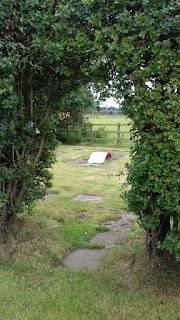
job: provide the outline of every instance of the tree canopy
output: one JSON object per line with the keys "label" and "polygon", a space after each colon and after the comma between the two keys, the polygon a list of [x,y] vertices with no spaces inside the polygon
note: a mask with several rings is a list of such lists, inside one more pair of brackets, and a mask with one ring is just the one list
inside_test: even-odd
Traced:
{"label": "tree canopy", "polygon": [[94,64],[93,55],[92,35],[89,35],[88,24],[84,17],[86,10],[83,5],[77,16],[76,5],[72,6],[70,1],[65,4],[60,2],[43,0],[21,1],[1,0],[0,9],[2,13],[0,17],[0,70],[1,74],[0,87],[0,138],[0,189],[1,225],[1,243],[4,239],[4,235],[8,222],[15,218],[18,213],[24,210],[24,206],[30,206],[36,198],[42,196],[49,183],[51,176],[47,169],[52,165],[54,158],[52,150],[56,148],[55,129],[55,119],[54,115],[58,115],[59,107],[57,102],[77,87],[91,80],[91,68]]}
{"label": "tree canopy", "polygon": [[[179,228],[180,212],[180,181],[179,177],[180,169],[180,148],[179,144],[180,130],[180,112],[178,87],[179,83],[179,37],[180,19],[177,1],[121,1],[107,2],[107,6],[111,7],[103,28],[104,20],[100,20],[101,25],[96,33],[96,45],[104,51],[113,63],[114,71],[114,84],[117,90],[117,96],[124,98],[123,107],[125,112],[133,121],[133,133],[135,141],[134,147],[131,153],[131,163],[127,166],[128,170],[127,184],[130,188],[125,194],[130,209],[138,215],[139,220],[146,231],[146,246],[149,253],[153,255],[158,253],[157,247],[163,248],[176,255],[176,259],[180,259],[180,232]],[[103,11],[103,4],[99,4]],[[95,1],[90,3],[95,6]],[[101,26],[104,31],[100,32]]]}
{"label": "tree canopy", "polygon": [[69,115],[66,120],[68,124],[74,124],[83,123],[83,121],[85,113],[89,112],[95,108],[95,100],[92,91],[87,87],[81,87],[77,90],[72,92],[64,97],[64,99],[62,100],[60,108],[64,111]]}

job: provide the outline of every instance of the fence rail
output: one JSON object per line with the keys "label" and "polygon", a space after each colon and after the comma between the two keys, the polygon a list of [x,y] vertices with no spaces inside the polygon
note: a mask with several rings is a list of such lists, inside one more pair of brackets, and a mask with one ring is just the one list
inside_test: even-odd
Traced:
{"label": "fence rail", "polygon": [[[83,140],[87,140],[91,145],[94,141],[112,141],[116,142],[117,145],[119,145],[121,141],[130,141],[130,132],[128,131],[121,131],[122,126],[123,127],[130,127],[132,123],[128,123],[106,124],[98,124],[87,123],[85,124],[79,125],[81,124],[75,124],[71,125],[67,124],[66,126],[59,128],[59,131],[65,133],[67,139],[70,138],[70,134],[73,133],[79,133],[86,134],[86,136],[81,136],[82,141]],[[107,127],[111,127],[110,126],[116,127],[116,130],[104,130],[106,126]],[[102,132],[106,137],[98,137],[94,135],[98,133],[98,131],[101,135]],[[116,137],[109,137],[107,138],[107,134],[114,134],[112,133],[116,134]],[[126,134],[128,138],[121,137],[121,134]],[[94,127],[98,127],[98,130],[93,130]]]}

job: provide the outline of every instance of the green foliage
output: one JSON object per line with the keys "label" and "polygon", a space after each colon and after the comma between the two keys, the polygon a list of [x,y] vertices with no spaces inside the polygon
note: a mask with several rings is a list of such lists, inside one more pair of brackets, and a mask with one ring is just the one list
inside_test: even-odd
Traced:
{"label": "green foliage", "polygon": [[84,87],[80,87],[77,91],[74,91],[70,93],[71,94],[65,96],[62,102],[61,108],[70,114],[70,115],[71,116],[67,117],[66,122],[69,124],[81,124],[84,122],[84,118],[85,114],[95,108],[95,103],[93,95],[89,88]]}
{"label": "green foliage", "polygon": [[[110,134],[107,131],[105,127],[99,127],[97,130],[93,131],[92,139],[94,144],[99,143],[100,140],[100,142],[101,144],[105,144],[107,143],[106,138],[107,140]],[[95,140],[97,139],[101,139],[99,140]],[[104,139],[106,140],[103,140]]]}
{"label": "green foliage", "polygon": [[[147,233],[146,245],[150,255],[157,253],[157,241],[164,245],[172,254],[177,252],[171,241],[166,242],[167,237],[174,239],[179,232],[180,208],[180,181],[179,177],[180,167],[180,150],[179,145],[180,129],[180,113],[178,84],[179,86],[179,33],[180,29],[179,6],[177,0],[147,1],[110,1],[102,2],[93,0],[88,3],[89,21],[94,25],[95,35],[95,46],[102,60],[106,51],[106,59],[111,65],[111,71],[110,76],[117,91],[117,98],[124,98],[123,107],[124,113],[134,121],[132,131],[135,142],[131,155],[131,164],[127,165],[128,171],[127,185],[129,189],[125,194],[130,209],[136,213]],[[93,12],[97,7],[97,13]]]}
{"label": "green foliage", "polygon": [[163,243],[164,244],[159,243],[158,246],[160,249],[164,249],[170,253],[172,256],[172,253],[175,257],[177,261],[180,261],[180,233],[179,229],[177,232],[176,229],[174,233],[173,230],[171,233],[167,234],[165,239]]}
{"label": "green foliage", "polygon": [[[90,134],[83,132],[88,130],[88,128],[86,125],[87,119],[85,115],[86,113],[91,111],[95,107],[95,103],[94,98],[92,93],[88,87],[81,87],[74,91],[69,94],[65,96],[60,105],[60,109],[65,111],[68,116],[61,122],[61,118],[57,125],[56,135],[58,140],[65,143],[70,144],[75,144],[83,142],[83,137]],[[68,125],[70,130],[73,129],[73,132],[70,132],[68,136],[66,132],[64,132],[63,129],[66,130]],[[76,126],[79,124],[81,126]]]}
{"label": "green foliage", "polygon": [[127,184],[130,188],[125,194],[130,209],[137,214],[141,223],[147,232],[147,249],[151,255],[157,253],[156,242],[162,244],[161,248],[167,249],[172,254],[179,256],[180,251],[178,243],[180,212],[179,202],[180,198],[180,157],[179,138],[180,134],[179,125],[180,114],[178,86],[179,82],[179,74],[178,70],[179,62],[179,18],[177,14],[178,4],[174,0],[168,2],[164,1],[131,1],[121,2],[116,18],[118,22],[113,25],[114,32],[112,32],[110,53],[114,60],[118,73],[116,77],[117,94],[125,99],[123,103],[124,112],[133,120],[133,130],[135,141],[134,147],[131,153],[131,162],[127,167],[128,171]]}
{"label": "green foliage", "polygon": [[104,232],[112,230],[111,229],[105,226],[101,225],[100,225],[96,227],[96,231],[100,232]]}
{"label": "green foliage", "polygon": [[0,71],[1,75],[0,86],[0,192],[0,201],[1,207],[0,218],[2,230],[0,231],[1,235],[5,232],[7,223],[27,205],[31,205],[36,198],[42,197],[50,182],[51,176],[48,170],[54,162],[53,150],[57,147],[57,143],[55,135],[59,109],[59,103],[65,95],[70,94],[72,90],[91,80],[90,72],[91,54],[94,50],[92,43],[93,37],[89,38],[88,24],[85,20],[84,16],[86,12],[85,5],[81,9],[77,18],[78,3],[71,7],[71,0],[65,4],[42,0],[20,1],[2,0],[0,4],[1,15],[0,20]]}
{"label": "green foliage", "polygon": [[70,136],[67,136],[67,131],[66,133],[67,126],[66,128],[62,128],[63,131],[57,129],[57,139],[63,143],[68,144],[77,144],[82,142],[83,140],[82,141],[82,136],[83,136],[81,131],[80,131],[77,126],[77,130],[76,128],[73,129],[75,130],[68,135]]}

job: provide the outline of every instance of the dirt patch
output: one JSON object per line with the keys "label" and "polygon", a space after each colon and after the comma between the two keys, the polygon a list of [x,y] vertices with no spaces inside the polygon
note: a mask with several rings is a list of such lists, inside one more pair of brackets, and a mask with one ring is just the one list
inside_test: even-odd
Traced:
{"label": "dirt patch", "polygon": [[112,155],[113,156],[109,159],[111,160],[105,161],[105,163],[99,164],[90,164],[87,162],[89,157],[89,155],[88,154],[87,158],[80,158],[74,161],[68,161],[67,163],[74,165],[76,167],[90,167],[88,166],[98,167],[103,166],[105,164],[108,166],[114,165],[114,161],[115,162],[124,156],[125,156],[126,153],[122,152],[114,151],[110,151]]}
{"label": "dirt patch", "polygon": [[96,206],[97,210],[102,211],[104,210],[104,207],[99,205]]}
{"label": "dirt patch", "polygon": [[85,212],[81,212],[77,217],[76,215],[76,219],[87,220],[91,218],[92,216]]}
{"label": "dirt patch", "polygon": [[112,158],[110,159],[114,160],[118,160],[124,156],[125,156],[125,153],[124,152],[112,151],[111,150]]}
{"label": "dirt patch", "polygon": [[86,161],[88,160],[86,159],[81,158],[76,160],[72,161],[74,160],[70,161],[67,161],[67,163],[72,165],[76,167],[87,167],[91,166],[96,167],[102,166],[102,164],[90,164]]}

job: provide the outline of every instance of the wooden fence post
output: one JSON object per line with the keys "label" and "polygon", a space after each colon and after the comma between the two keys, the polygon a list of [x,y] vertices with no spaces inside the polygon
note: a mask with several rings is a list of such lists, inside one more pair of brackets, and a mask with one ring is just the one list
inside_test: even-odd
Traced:
{"label": "wooden fence post", "polygon": [[93,125],[94,124],[90,123],[90,136],[89,141],[90,139],[90,145],[92,145],[92,144],[93,140],[92,142],[93,134]]}
{"label": "wooden fence post", "polygon": [[120,143],[120,124],[118,122],[118,126],[117,137],[117,145],[121,144]]}

